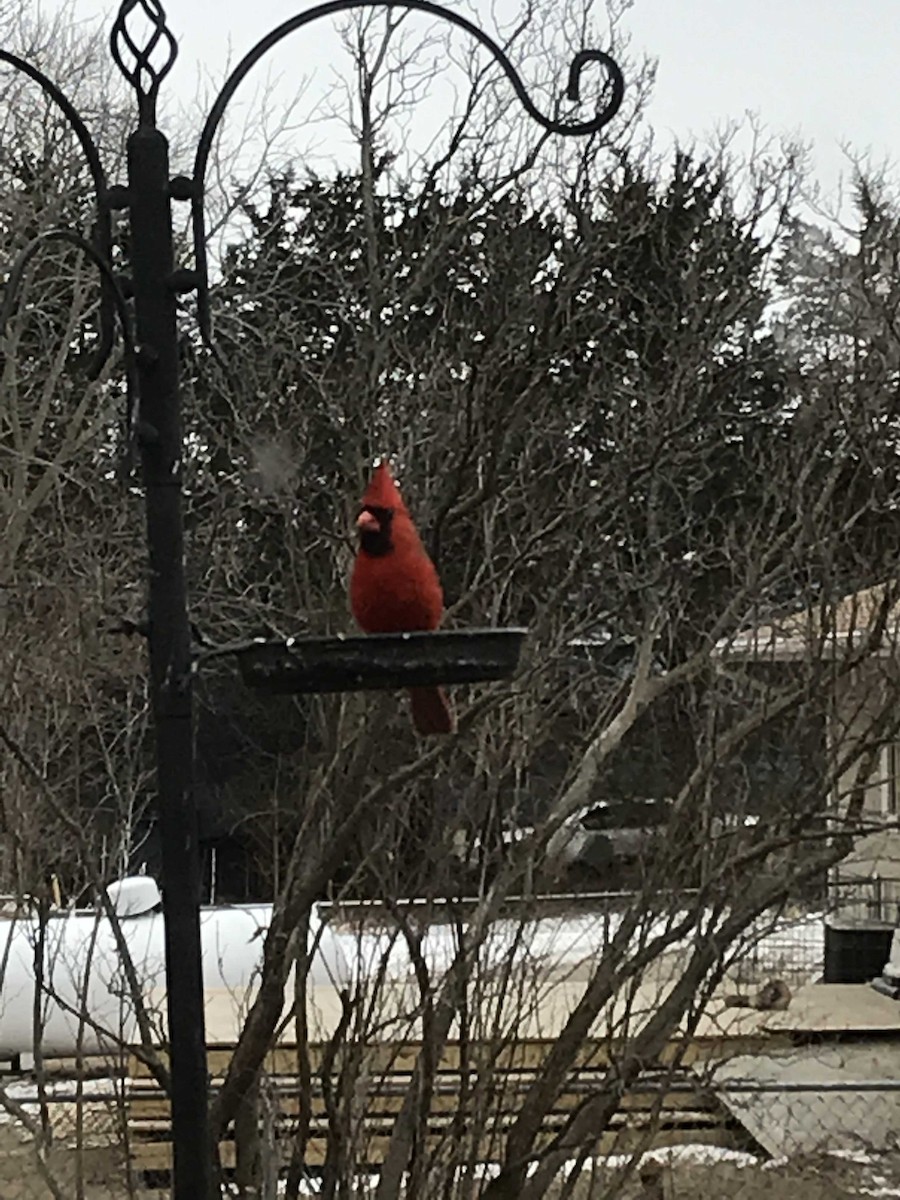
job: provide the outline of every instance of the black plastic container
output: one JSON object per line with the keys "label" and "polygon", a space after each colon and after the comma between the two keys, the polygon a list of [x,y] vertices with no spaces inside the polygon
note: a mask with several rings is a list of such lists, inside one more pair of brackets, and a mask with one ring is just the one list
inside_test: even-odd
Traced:
{"label": "black plastic container", "polygon": [[823,982],[850,984],[868,983],[881,975],[890,956],[891,944],[895,926],[886,922],[848,921],[826,922],[825,929]]}

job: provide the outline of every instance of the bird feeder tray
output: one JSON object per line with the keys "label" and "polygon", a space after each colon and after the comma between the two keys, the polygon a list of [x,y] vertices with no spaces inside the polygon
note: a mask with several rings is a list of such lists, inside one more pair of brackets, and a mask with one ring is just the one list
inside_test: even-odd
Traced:
{"label": "bird feeder tray", "polygon": [[485,682],[510,677],[516,671],[526,631],[522,629],[492,629],[470,631],[310,638],[252,642],[235,651],[245,684],[260,691],[282,694],[345,692]]}

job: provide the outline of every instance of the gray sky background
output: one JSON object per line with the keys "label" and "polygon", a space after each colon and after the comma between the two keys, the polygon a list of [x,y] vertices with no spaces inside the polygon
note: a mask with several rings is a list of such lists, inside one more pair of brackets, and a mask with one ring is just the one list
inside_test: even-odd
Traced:
{"label": "gray sky background", "polygon": [[[900,106],[896,99],[900,59],[900,0],[635,0],[623,23],[633,37],[633,50],[657,57],[659,75],[648,119],[662,137],[702,137],[731,120],[742,121],[752,110],[774,134],[798,135],[814,143],[813,171],[825,190],[833,195],[849,169],[842,142],[880,163],[894,163],[900,139]],[[180,42],[180,59],[166,86],[166,94],[187,103],[195,96],[199,71],[219,80],[230,55],[233,63],[266,31],[308,5],[299,0],[165,0],[169,23]],[[271,68],[279,77],[277,96],[285,98],[305,75],[314,74],[303,104],[307,108],[332,78],[339,48],[332,21],[323,21],[291,39],[272,57]],[[113,7],[109,0],[71,0],[76,16],[90,21],[107,16]],[[487,25],[492,11],[511,18],[519,7],[519,0],[473,0]],[[42,0],[34,5],[47,13],[66,0]],[[429,121],[428,99],[417,114],[416,123]],[[440,89],[430,103],[439,117]],[[250,85],[240,96],[249,103],[254,89]]]}

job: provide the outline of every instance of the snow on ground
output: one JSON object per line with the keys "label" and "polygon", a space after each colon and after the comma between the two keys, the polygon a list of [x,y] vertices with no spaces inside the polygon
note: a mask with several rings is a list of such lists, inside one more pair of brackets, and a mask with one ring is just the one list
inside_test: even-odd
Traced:
{"label": "snow on ground", "polygon": [[[760,1166],[760,1159],[755,1155],[718,1146],[702,1144],[683,1144],[649,1151],[641,1157],[641,1164],[652,1162],[671,1167],[678,1165],[710,1166],[724,1163],[743,1168],[754,1168]],[[631,1161],[631,1157],[623,1155],[612,1155],[602,1159],[596,1159],[597,1163],[611,1170],[625,1168]]]}
{"label": "snow on ground", "polygon": [[[688,1144],[646,1152],[636,1159],[623,1155],[597,1156],[577,1166],[584,1178],[633,1168],[637,1174],[648,1164],[658,1164],[678,1175],[679,1170],[725,1168],[734,1171],[752,1173],[776,1164],[763,1163],[753,1155],[702,1144]],[[789,1177],[817,1176],[832,1179],[835,1172],[839,1172],[841,1183],[847,1190],[847,1195],[895,1200],[900,1196],[900,1176],[896,1156],[883,1160],[875,1156],[854,1160],[850,1166],[837,1155],[825,1154],[817,1164],[792,1160],[781,1160],[777,1165]],[[378,1175],[360,1175],[354,1179],[354,1194],[360,1197],[374,1195],[378,1182]],[[313,1197],[323,1194],[322,1180],[313,1177],[301,1182],[299,1195]],[[493,1164],[481,1163],[467,1174],[482,1182],[496,1175],[497,1167]],[[560,1175],[567,1176],[577,1165],[573,1162]],[[286,1184],[282,1180],[279,1185],[279,1196],[286,1192]],[[232,1185],[231,1195],[238,1196],[237,1185]]]}
{"label": "snow on ground", "polygon": [[[59,1079],[48,1081],[43,1091],[44,1099],[48,1101],[59,1101],[76,1100],[79,1096],[86,1102],[113,1098],[122,1093],[122,1083],[120,1079],[102,1077],[80,1081],[73,1079]],[[41,1095],[36,1083],[30,1079],[24,1079],[5,1084],[0,1083],[0,1095],[23,1107],[27,1111],[37,1111],[41,1100]],[[0,1121],[9,1119],[8,1113],[0,1112]]]}

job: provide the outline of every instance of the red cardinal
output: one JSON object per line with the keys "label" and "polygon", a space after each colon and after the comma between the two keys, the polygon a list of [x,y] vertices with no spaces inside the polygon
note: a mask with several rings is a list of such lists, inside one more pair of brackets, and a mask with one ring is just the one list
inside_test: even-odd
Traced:
{"label": "red cardinal", "polygon": [[[356,522],[359,544],[350,583],[351,608],[358,625],[367,633],[397,633],[435,630],[439,626],[443,611],[443,593],[437,572],[423,545],[386,462],[382,462],[375,470],[363,497]],[[421,734],[446,734],[453,731],[453,718],[445,692],[437,687],[410,689],[413,724]]]}

